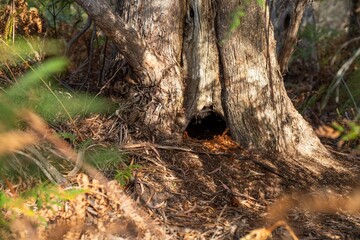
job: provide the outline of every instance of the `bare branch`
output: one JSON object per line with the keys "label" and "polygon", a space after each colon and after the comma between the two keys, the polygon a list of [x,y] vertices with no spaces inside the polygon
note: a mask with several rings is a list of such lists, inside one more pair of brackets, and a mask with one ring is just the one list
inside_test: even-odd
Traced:
{"label": "bare branch", "polygon": [[283,72],[287,71],[288,64],[297,40],[297,35],[301,22],[307,1],[308,0],[298,0],[291,19],[289,27],[286,33],[284,41],[284,45],[281,52],[279,53],[278,60],[282,73]]}
{"label": "bare branch", "polygon": [[128,25],[116,14],[112,10],[108,3],[103,0],[92,1],[80,0],[75,0],[87,13],[95,23],[104,33],[109,38],[114,41],[120,52],[133,69],[136,74],[144,85],[152,85],[161,78],[163,70],[165,69],[165,64],[160,59],[148,46],[136,30]]}

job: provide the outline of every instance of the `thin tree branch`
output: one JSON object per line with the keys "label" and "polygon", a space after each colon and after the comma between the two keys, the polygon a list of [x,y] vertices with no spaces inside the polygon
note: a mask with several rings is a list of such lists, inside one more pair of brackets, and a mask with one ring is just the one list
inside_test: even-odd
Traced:
{"label": "thin tree branch", "polygon": [[103,0],[92,1],[82,0],[75,0],[87,13],[96,24],[104,33],[109,38],[114,41],[120,52],[133,69],[139,80],[141,80],[144,85],[151,86],[162,78],[163,73],[166,68],[165,63],[149,48],[147,44],[136,30],[128,25],[121,19],[119,15],[115,14],[107,2]]}
{"label": "thin tree branch", "polygon": [[282,73],[286,72],[290,58],[291,58],[294,47],[297,41],[297,35],[302,19],[306,4],[307,4],[307,0],[298,0],[290,21],[290,24],[285,36],[284,43],[284,45],[281,52],[279,53],[278,60],[281,70]]}
{"label": "thin tree branch", "polygon": [[339,86],[346,72],[350,67],[355,60],[360,54],[360,47],[353,55],[352,57],[345,62],[337,72],[335,76],[335,77],[330,85],[324,98],[321,104],[321,110],[323,110],[326,106],[329,100],[331,95]]}
{"label": "thin tree branch", "polygon": [[68,42],[67,47],[65,53],[65,55],[69,55],[68,54],[72,46],[86,31],[90,28],[92,23],[92,20],[89,16],[85,25],[81,31],[79,32]]}

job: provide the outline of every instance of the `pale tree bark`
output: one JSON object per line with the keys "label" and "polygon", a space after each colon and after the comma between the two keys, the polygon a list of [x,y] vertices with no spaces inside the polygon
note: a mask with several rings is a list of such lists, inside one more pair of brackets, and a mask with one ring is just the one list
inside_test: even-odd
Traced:
{"label": "pale tree bark", "polygon": [[276,46],[272,28],[268,32],[264,26],[268,21],[264,16],[262,8],[255,4],[245,7],[246,14],[240,21],[240,27],[230,35],[228,34],[233,10],[237,7],[238,1],[232,1],[218,0],[216,5],[221,6],[217,8],[218,12],[216,24],[218,38],[223,44],[219,44],[220,59],[223,75],[222,87],[223,95],[223,107],[230,131],[235,140],[245,146],[263,152],[279,154],[285,159],[294,158],[303,158],[298,164],[312,172],[317,172],[325,166],[330,168],[335,163],[330,158],[330,154],[323,146],[311,127],[295,109],[285,90],[279,65],[276,59]]}
{"label": "pale tree bark", "polygon": [[[126,0],[119,2],[120,16],[113,14],[108,6],[103,0],[93,1],[76,0],[88,13],[105,34],[111,37],[137,75],[139,84],[132,90],[142,96],[149,95],[144,104],[139,104],[140,108],[145,108],[142,121],[150,128],[162,134],[161,137],[180,136],[190,119],[205,107],[211,107],[224,116],[233,138],[243,146],[265,153],[272,153],[284,158],[298,156],[308,159],[298,164],[314,173],[319,173],[326,167],[335,166],[328,152],[322,145],[310,126],[294,108],[285,90],[279,65],[276,58],[276,44],[274,39],[272,26],[269,22],[269,13],[264,14],[264,8],[259,6],[256,0],[247,5],[237,0],[174,0],[170,1],[154,0]],[[240,20],[240,26],[231,33],[230,28],[233,20],[234,12],[240,6],[246,14]]]}
{"label": "pale tree bark", "polygon": [[307,3],[307,0],[298,0],[296,3],[295,8],[291,17],[289,24],[289,26],[285,34],[284,43],[283,47],[278,58],[279,65],[281,70],[281,72],[286,72],[292,53],[297,42],[297,35],[303,16],[304,11]]}
{"label": "pale tree bark", "polygon": [[[206,0],[174,1],[165,2],[160,0],[147,2],[121,1],[119,5],[120,14],[124,20],[140,32],[142,36],[161,57],[180,64],[182,68],[182,79],[178,79],[185,85],[184,103],[183,103],[188,123],[195,112],[201,111],[204,107],[208,107],[212,106],[218,112],[222,113],[221,102],[221,91],[219,77],[219,60],[214,29],[215,10],[211,1]],[[171,100],[179,102],[183,99],[173,98]]]}
{"label": "pale tree bark", "polygon": [[184,89],[184,84],[179,62],[181,55],[181,46],[183,30],[180,26],[183,21],[184,13],[182,1],[171,2],[158,0],[148,1],[124,1],[121,7],[125,9],[122,17],[114,13],[107,2],[103,0],[97,1],[76,0],[80,4],[93,20],[108,37],[113,40],[121,53],[137,76],[137,84],[136,89],[141,91],[137,92],[133,92],[130,101],[137,97],[137,101],[144,110],[141,120],[154,135],[163,136],[181,136],[172,133],[179,133],[185,127],[185,113],[183,107],[184,99],[183,95]]}
{"label": "pale tree bark", "polygon": [[187,74],[187,86],[185,94],[186,99],[185,108],[189,119],[193,114],[200,111],[205,107],[212,106],[214,110],[222,114],[223,114],[221,104],[221,92],[219,66],[219,57],[214,26],[215,18],[215,8],[213,1],[201,0],[193,0],[188,1],[186,19],[184,26],[183,59],[183,64],[184,70]]}
{"label": "pale tree bark", "polygon": [[137,31],[128,25],[117,15],[111,9],[107,2],[103,1],[94,1],[78,0],[77,3],[82,6],[105,34],[115,42],[121,52],[143,83],[147,85],[151,85],[161,77],[165,68],[164,64],[156,54],[152,51],[144,40]]}

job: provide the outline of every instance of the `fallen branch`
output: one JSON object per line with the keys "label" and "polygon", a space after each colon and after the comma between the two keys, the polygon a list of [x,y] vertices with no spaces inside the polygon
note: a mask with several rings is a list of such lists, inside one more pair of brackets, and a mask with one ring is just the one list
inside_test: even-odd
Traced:
{"label": "fallen branch", "polygon": [[188,148],[178,147],[174,146],[162,145],[154,144],[146,142],[146,143],[129,144],[121,145],[120,149],[127,150],[143,148],[154,149],[154,148],[158,149],[167,150],[172,150],[185,152],[201,154],[209,155],[218,156],[235,157],[239,159],[245,159],[244,157],[234,154],[222,152],[215,152],[199,151]]}
{"label": "fallen branch", "polygon": [[[155,150],[153,149],[171,150],[180,151],[198,154],[203,154],[208,156],[212,155],[213,156],[220,156],[231,157],[240,160],[247,160],[252,162],[265,170],[274,174],[284,179],[295,183],[299,183],[299,182],[293,179],[284,176],[279,173],[273,168],[253,158],[246,157],[236,154],[221,152],[215,152],[199,151],[188,148],[164,145],[160,145],[147,142],[143,142],[145,143],[128,144],[122,145],[121,144],[120,149],[124,150],[128,150],[145,148]],[[157,155],[158,155],[158,151],[154,151]]]}

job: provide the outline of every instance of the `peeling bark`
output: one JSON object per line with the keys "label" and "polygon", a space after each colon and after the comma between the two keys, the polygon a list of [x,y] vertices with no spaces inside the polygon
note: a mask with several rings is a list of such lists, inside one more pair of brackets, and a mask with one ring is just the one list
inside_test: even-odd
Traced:
{"label": "peeling bark", "polygon": [[[300,116],[287,96],[284,86],[279,66],[276,60],[276,45],[272,30],[268,36],[264,28],[266,21],[262,9],[255,4],[246,7],[246,14],[241,20],[240,27],[229,36],[228,34],[233,10],[237,5],[237,1],[217,0],[218,6],[227,6],[219,8],[217,22],[218,38],[224,43],[219,46],[223,73],[223,107],[230,131],[235,140],[245,146],[262,151],[291,155],[311,156],[319,152],[328,155],[324,148],[308,123]],[[267,36],[269,40],[269,51],[267,51]]]}
{"label": "peeling bark", "polygon": [[[240,19],[240,25],[234,32],[230,31],[234,13],[241,3],[236,0],[175,0],[171,1],[153,0],[133,0],[121,1],[119,6],[120,16],[115,15],[103,6],[103,0],[89,2],[78,0],[107,36],[113,39],[125,58],[134,69],[138,76],[150,79],[151,85],[146,81],[132,89],[135,95],[147,96],[145,104],[138,102],[138,107],[144,109],[144,116],[142,120],[157,137],[171,138],[181,135],[189,119],[204,107],[213,106],[218,113],[223,113],[233,138],[243,146],[265,153],[273,153],[284,158],[288,156],[301,156],[313,160],[319,157],[326,157],[319,160],[302,162],[302,167],[312,166],[316,169],[332,166],[333,162],[328,159],[329,153],[322,145],[310,126],[295,109],[286,93],[279,65],[276,58],[276,46],[272,26],[265,17],[264,10],[255,1],[241,6],[246,14]],[[102,6],[88,7],[93,4]]]}
{"label": "peeling bark", "polygon": [[223,114],[221,104],[221,91],[219,69],[219,57],[218,53],[214,26],[215,16],[216,12],[212,1],[206,0],[190,0],[187,5],[187,13],[184,27],[183,60],[183,64],[184,72],[187,73],[186,78],[187,86],[185,95],[186,99],[185,106],[188,119],[189,119],[197,112],[201,111],[204,107],[208,107],[212,106],[214,110],[222,114]]}
{"label": "peeling bark", "polygon": [[141,37],[136,30],[124,22],[119,16],[114,13],[108,3],[103,0],[96,1],[76,0],[76,1],[88,14],[96,24],[109,38],[113,40],[127,61],[132,67],[139,79],[141,79],[143,84],[148,85],[152,85],[162,77],[163,72],[166,68],[164,63],[160,59],[148,46],[146,42]]}
{"label": "peeling bark", "polygon": [[92,1],[76,0],[86,11],[93,20],[109,38],[113,40],[118,49],[137,76],[138,85],[132,88],[132,92],[131,96],[139,98],[135,104],[144,109],[145,113],[141,116],[141,120],[154,135],[166,137],[175,136],[180,136],[180,133],[185,127],[183,104],[184,84],[179,63],[181,55],[182,31],[182,20],[184,13],[182,5],[182,1],[171,2],[155,1],[122,1],[120,7],[123,11],[122,16],[115,14],[105,0]]}

